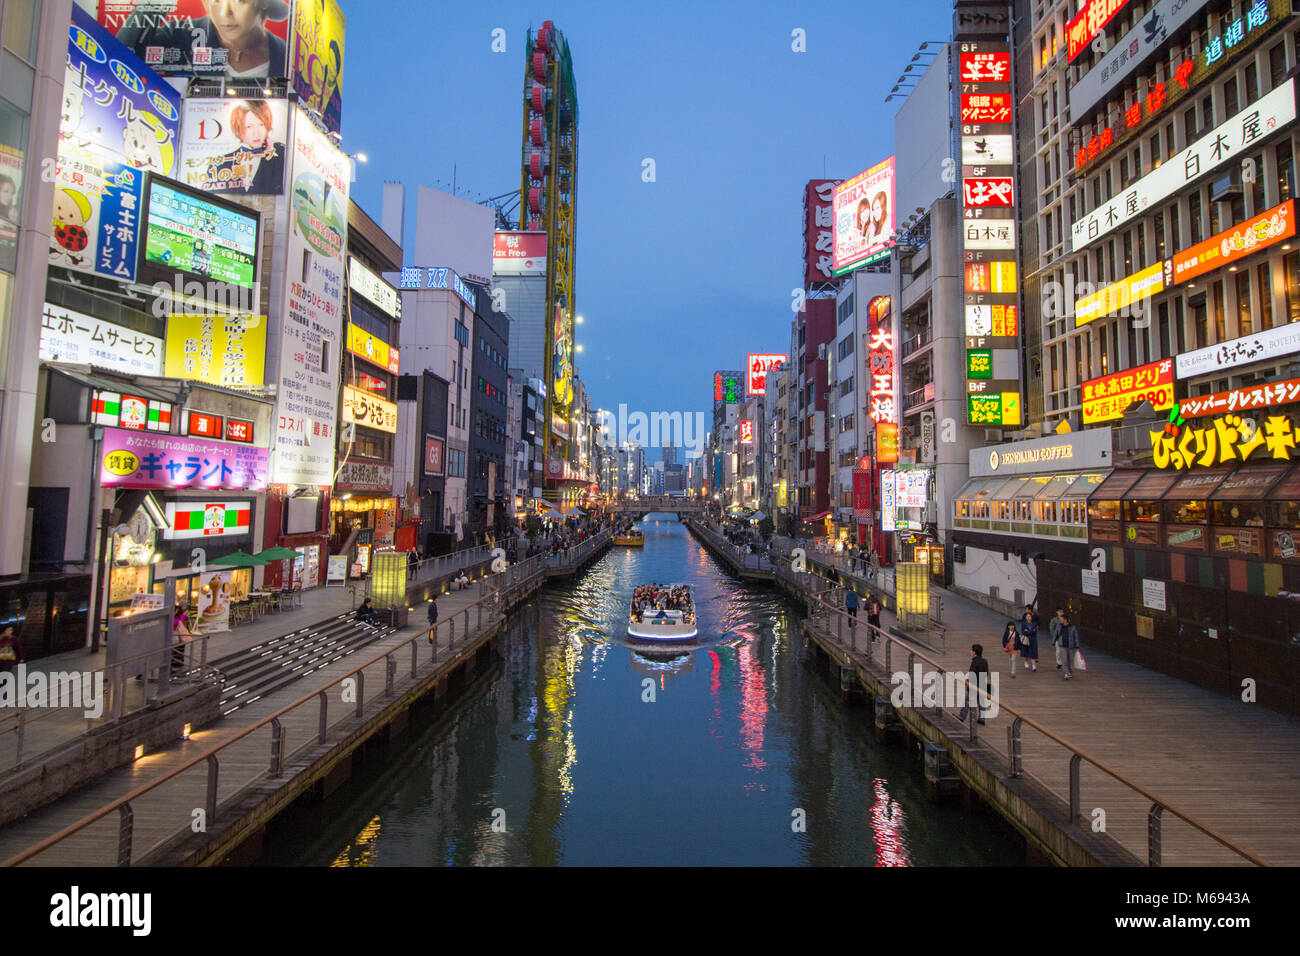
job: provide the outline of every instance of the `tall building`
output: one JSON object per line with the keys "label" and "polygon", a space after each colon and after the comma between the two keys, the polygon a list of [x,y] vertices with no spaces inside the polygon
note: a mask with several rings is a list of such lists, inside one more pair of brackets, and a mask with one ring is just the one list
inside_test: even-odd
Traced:
{"label": "tall building", "polygon": [[471,387],[468,480],[471,530],[478,535],[502,536],[509,525],[506,491],[508,403],[509,399],[509,315],[494,309],[490,289],[471,283],[477,294],[471,333],[474,348],[470,362]]}

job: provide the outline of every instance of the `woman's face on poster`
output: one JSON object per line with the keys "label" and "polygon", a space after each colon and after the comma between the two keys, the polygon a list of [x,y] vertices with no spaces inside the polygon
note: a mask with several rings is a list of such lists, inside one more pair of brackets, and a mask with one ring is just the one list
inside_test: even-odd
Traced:
{"label": "woman's face on poster", "polygon": [[878,196],[873,202],[872,207],[872,217],[873,221],[883,226],[885,221],[886,216],[884,200]]}
{"label": "woman's face on poster", "polygon": [[9,181],[0,182],[0,207],[9,207],[13,205],[16,194],[16,187],[14,183]]}

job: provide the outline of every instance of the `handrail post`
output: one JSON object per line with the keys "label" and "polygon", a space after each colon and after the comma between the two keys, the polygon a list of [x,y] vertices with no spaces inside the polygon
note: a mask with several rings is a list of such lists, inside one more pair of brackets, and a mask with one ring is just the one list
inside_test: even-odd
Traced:
{"label": "handrail post", "polygon": [[326,743],[328,725],[327,721],[328,697],[326,690],[321,690],[318,694],[318,698],[320,703],[318,737],[318,741],[321,745]]}
{"label": "handrail post", "polygon": [[1149,866],[1158,867],[1162,865],[1161,845],[1162,827],[1162,816],[1164,808],[1160,803],[1153,803],[1148,813],[1148,844]]}
{"label": "handrail post", "polygon": [[417,676],[418,655],[418,640],[413,638],[410,643],[411,647],[411,677],[414,678]]}
{"label": "handrail post", "polygon": [[[1017,778],[1023,776],[1022,747],[1022,718],[1016,716],[1007,731],[1008,735],[1008,754],[1010,758],[1010,770],[1012,778]],[[1072,768],[1072,781],[1075,773]]]}
{"label": "handrail post", "polygon": [[356,708],[355,712],[357,717],[362,717],[364,713],[364,670],[359,669],[354,673],[357,680],[357,695]]}
{"label": "handrail post", "polygon": [[284,733],[282,725],[278,718],[273,718],[271,722],[272,726],[272,734],[270,768],[270,777],[279,778],[282,773],[282,764]]}
{"label": "handrail post", "polygon": [[386,696],[392,696],[394,692],[394,679],[396,671],[396,661],[393,653],[391,652],[385,656],[385,669],[386,673],[385,690]]}
{"label": "handrail post", "polygon": [[206,759],[208,769],[207,776],[205,809],[206,817],[206,823],[210,826],[215,819],[217,808],[217,802],[219,767],[219,762],[216,754],[209,754]]}
{"label": "handrail post", "polygon": [[25,708],[19,708],[17,714],[17,728],[16,732],[17,744],[17,751],[15,765],[21,765],[23,752],[24,740],[25,712]]}
{"label": "handrail post", "polygon": [[1077,753],[1072,753],[1069,768],[1070,808],[1070,824],[1074,825],[1078,821],[1081,814],[1081,794],[1080,771],[1082,756]]}
{"label": "handrail post", "polygon": [[131,865],[133,834],[133,811],[128,801],[119,807],[119,832],[117,865],[121,867],[127,867]]}

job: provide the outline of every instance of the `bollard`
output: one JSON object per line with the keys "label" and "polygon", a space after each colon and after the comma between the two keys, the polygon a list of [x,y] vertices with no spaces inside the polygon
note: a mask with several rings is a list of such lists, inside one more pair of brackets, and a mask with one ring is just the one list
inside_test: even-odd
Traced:
{"label": "bollard", "polygon": [[[1012,777],[1019,777],[1023,774],[1022,751],[1022,740],[1021,731],[1022,721],[1021,717],[1015,717],[1011,725],[1008,729],[1008,752],[1010,759]],[[1074,777],[1074,771],[1072,766],[1072,784]],[[1072,786],[1072,795],[1075,790]]]}
{"label": "bollard", "polygon": [[282,772],[283,738],[284,734],[279,718],[272,718],[272,731],[271,754],[269,775],[274,778],[280,777]]}
{"label": "bollard", "polygon": [[355,712],[357,717],[362,717],[364,710],[364,670],[357,670],[354,674],[357,680],[357,699]]}
{"label": "bollard", "polygon": [[215,754],[209,754],[206,759],[208,767],[205,808],[207,825],[211,825],[215,819],[217,807],[217,790],[218,784],[219,762]]}
{"label": "bollard", "polygon": [[394,692],[394,679],[396,671],[396,661],[393,653],[391,652],[385,656],[385,695],[391,697]]}
{"label": "bollard", "polygon": [[117,865],[122,868],[131,866],[133,828],[133,810],[128,802],[119,807],[119,836]]}
{"label": "bollard", "polygon": [[1081,814],[1080,769],[1082,758],[1080,754],[1072,753],[1069,768],[1070,806],[1070,818],[1069,822],[1072,826],[1077,822]]}
{"label": "bollard", "polygon": [[327,716],[328,698],[326,690],[319,691],[318,697],[320,704],[318,738],[319,744],[325,744],[327,736]]}

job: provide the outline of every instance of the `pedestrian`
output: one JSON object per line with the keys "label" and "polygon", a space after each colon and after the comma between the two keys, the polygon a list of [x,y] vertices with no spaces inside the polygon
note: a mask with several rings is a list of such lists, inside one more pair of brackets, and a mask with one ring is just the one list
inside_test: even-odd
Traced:
{"label": "pedestrian", "polygon": [[852,628],[856,626],[858,606],[858,596],[856,592],[853,588],[849,588],[846,592],[845,597],[845,604],[846,610],[850,618],[850,627]]}
{"label": "pedestrian", "polygon": [[1038,652],[1038,643],[1037,639],[1039,626],[1037,616],[1031,610],[1027,610],[1021,622],[1020,654],[1024,660],[1026,672],[1037,672]]}
{"label": "pedestrian", "polygon": [[11,670],[23,662],[21,643],[15,632],[13,624],[7,624],[0,633],[0,672]]}
{"label": "pedestrian", "polygon": [[880,627],[880,623],[881,605],[872,591],[867,607],[867,616],[868,622],[871,628],[871,641],[875,643]]}
{"label": "pedestrian", "polygon": [[436,640],[435,635],[438,618],[438,607],[435,593],[430,599],[427,615],[428,623],[430,628],[429,639],[432,643]]}
{"label": "pedestrian", "polygon": [[1056,665],[1056,669],[1062,669],[1062,652],[1059,640],[1062,627],[1061,620],[1065,612],[1062,608],[1057,608],[1053,617],[1049,623],[1049,629],[1054,649]]}
{"label": "pedestrian", "polygon": [[363,623],[373,626],[377,625],[377,614],[375,610],[372,606],[371,598],[365,598],[361,607],[357,610],[356,617],[357,621]]}
{"label": "pedestrian", "polygon": [[1015,621],[1008,621],[1001,638],[1001,643],[1004,650],[1008,655],[1010,660],[1010,677],[1015,678],[1015,666],[1019,651],[1019,633]]}
{"label": "pedestrian", "polygon": [[959,714],[959,720],[963,722],[967,719],[971,696],[976,695],[977,721],[980,725],[986,723],[984,716],[986,708],[990,669],[987,660],[982,657],[983,646],[977,643],[971,645],[970,679],[974,681],[976,687],[968,688],[967,703],[961,710]]}
{"label": "pedestrian", "polygon": [[1071,679],[1072,658],[1079,645],[1079,638],[1078,631],[1067,614],[1061,613],[1061,623],[1060,640],[1063,664],[1063,679],[1067,680]]}
{"label": "pedestrian", "polygon": [[188,623],[188,614],[185,607],[178,605],[173,618],[173,644],[171,658],[171,669],[173,674],[184,670],[186,646],[192,638]]}

